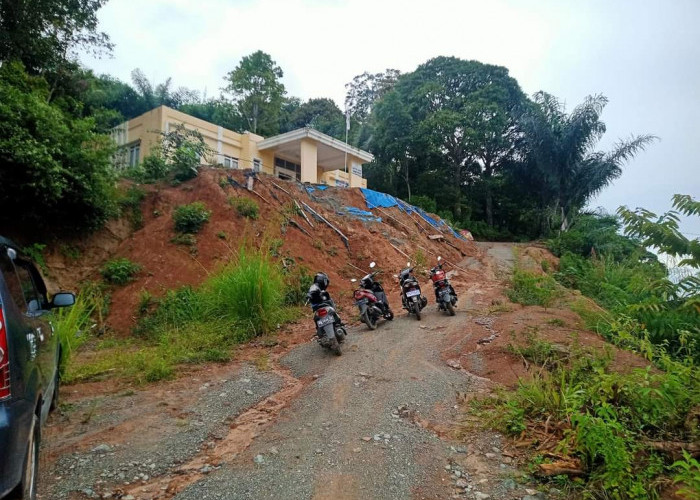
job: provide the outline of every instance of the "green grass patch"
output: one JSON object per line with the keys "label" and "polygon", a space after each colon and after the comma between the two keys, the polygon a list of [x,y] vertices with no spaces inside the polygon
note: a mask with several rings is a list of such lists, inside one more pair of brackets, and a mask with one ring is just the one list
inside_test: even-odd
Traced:
{"label": "green grass patch", "polygon": [[261,335],[274,335],[280,325],[296,319],[300,316],[301,287],[307,286],[310,277],[306,271],[297,267],[282,271],[266,250],[249,250],[241,247],[236,259],[213,274],[198,288],[187,286],[167,292],[164,297],[156,298],[146,291],[142,292],[137,312],[141,316],[136,331],[137,337],[130,339],[105,339],[100,341],[93,356],[69,365],[65,380],[73,382],[118,377],[129,379],[139,383],[153,382],[174,377],[178,365],[185,363],[224,362],[230,360],[233,346]]}
{"label": "green grass patch", "polygon": [[259,207],[257,202],[249,198],[241,197],[229,197],[229,202],[236,210],[241,216],[246,217],[252,219],[257,219],[259,215]]}
{"label": "green grass patch", "polygon": [[506,294],[511,301],[525,305],[538,305],[546,308],[552,305],[556,297],[558,289],[556,281],[550,275],[539,275],[526,271],[515,269],[512,276],[511,288],[506,291]]}
{"label": "green grass patch", "polygon": [[131,281],[135,275],[141,270],[141,266],[131,261],[127,258],[117,258],[106,262],[100,271],[106,282],[116,285],[123,285]]}

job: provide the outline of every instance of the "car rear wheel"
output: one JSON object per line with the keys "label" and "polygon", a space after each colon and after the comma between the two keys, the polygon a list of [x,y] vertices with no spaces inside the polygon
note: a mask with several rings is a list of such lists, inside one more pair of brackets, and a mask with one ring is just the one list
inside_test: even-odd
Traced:
{"label": "car rear wheel", "polygon": [[21,482],[8,498],[16,500],[36,500],[36,486],[38,471],[38,463],[40,444],[40,426],[38,417],[34,415],[32,421],[23,469]]}

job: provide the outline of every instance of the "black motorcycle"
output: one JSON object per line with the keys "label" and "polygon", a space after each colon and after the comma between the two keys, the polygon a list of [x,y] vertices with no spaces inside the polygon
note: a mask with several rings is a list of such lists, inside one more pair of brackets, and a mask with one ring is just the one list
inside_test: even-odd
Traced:
{"label": "black motorcycle", "polygon": [[[394,315],[390,307],[384,290],[380,282],[375,279],[378,272],[377,270],[363,277],[360,281],[360,287],[354,293],[354,297],[360,313],[360,319],[367,325],[370,330],[376,329],[379,318],[383,317],[388,320],[393,320]],[[373,269],[376,265],[375,262],[371,262],[369,267]],[[356,282],[356,279],[352,279],[351,282]]]}
{"label": "black motorcycle", "polygon": [[439,310],[448,312],[451,317],[455,315],[454,307],[457,302],[457,295],[454,289],[449,282],[445,272],[442,267],[442,258],[438,255],[438,265],[431,269],[431,280],[433,284]]}
{"label": "black motorcycle", "polygon": [[314,307],[314,320],[317,330],[316,334],[319,344],[323,347],[332,351],[339,356],[342,354],[341,345],[345,341],[346,331],[340,319],[335,310],[335,303],[329,298]]}
{"label": "black motorcycle", "polygon": [[401,295],[403,308],[407,310],[411,314],[415,314],[417,320],[421,320],[421,311],[427,304],[427,298],[421,294],[420,284],[414,275],[410,262],[407,262],[408,267],[400,271],[398,277],[401,290]]}

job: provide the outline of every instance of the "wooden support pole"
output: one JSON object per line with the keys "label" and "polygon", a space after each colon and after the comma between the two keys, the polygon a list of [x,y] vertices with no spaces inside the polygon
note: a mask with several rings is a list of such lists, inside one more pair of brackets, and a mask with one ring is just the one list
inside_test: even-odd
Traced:
{"label": "wooden support pole", "polygon": [[408,259],[410,260],[410,257],[405,253],[397,247],[391,243],[389,244],[398,252],[404,256]]}
{"label": "wooden support pole", "polygon": [[292,199],[295,205],[300,212],[303,217],[309,225],[313,228],[314,228],[314,226],[309,219],[306,214],[302,207],[299,204],[296,199]]}
{"label": "wooden support pole", "polygon": [[268,204],[270,204],[270,202],[265,198],[257,192],[255,190],[251,189],[250,192],[254,193],[256,195],[260,198],[265,202]]}
{"label": "wooden support pole", "polygon": [[285,189],[278,185],[274,182],[271,181],[271,184],[278,189],[282,191],[291,197],[292,197],[291,193]]}
{"label": "wooden support pole", "polygon": [[336,232],[341,238],[347,249],[349,249],[349,241],[347,237],[337,228],[328,221],[309,206],[306,203],[302,202],[302,205],[313,215],[322,222],[323,222]]}
{"label": "wooden support pole", "polygon": [[310,237],[312,237],[313,236],[309,233],[295,221],[292,219],[287,219],[288,222],[303,233]]}
{"label": "wooden support pole", "polygon": [[399,224],[403,227],[408,231],[412,230],[411,229],[395,217],[390,214],[379,207],[376,207],[376,210],[380,211],[380,213],[381,213],[397,222]]}

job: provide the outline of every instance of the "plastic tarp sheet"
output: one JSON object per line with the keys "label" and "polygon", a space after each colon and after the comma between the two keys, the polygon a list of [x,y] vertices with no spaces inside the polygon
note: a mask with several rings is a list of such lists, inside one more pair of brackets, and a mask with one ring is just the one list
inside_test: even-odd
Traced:
{"label": "plastic tarp sheet", "polygon": [[344,216],[349,216],[365,221],[380,222],[382,221],[381,217],[375,216],[372,212],[364,210],[355,207],[349,206],[345,206],[338,213]]}
{"label": "plastic tarp sheet", "polygon": [[443,221],[437,221],[423,210],[391,195],[364,188],[360,188],[363,193],[367,206],[370,210],[374,208],[388,208],[396,206],[401,210],[407,213],[416,213],[424,220],[433,227],[439,230],[443,227],[446,226],[456,238],[467,241],[465,237],[457,232]]}
{"label": "plastic tarp sheet", "polygon": [[309,194],[316,190],[320,190],[322,191],[328,188],[328,186],[326,185],[306,185],[305,188]]}

